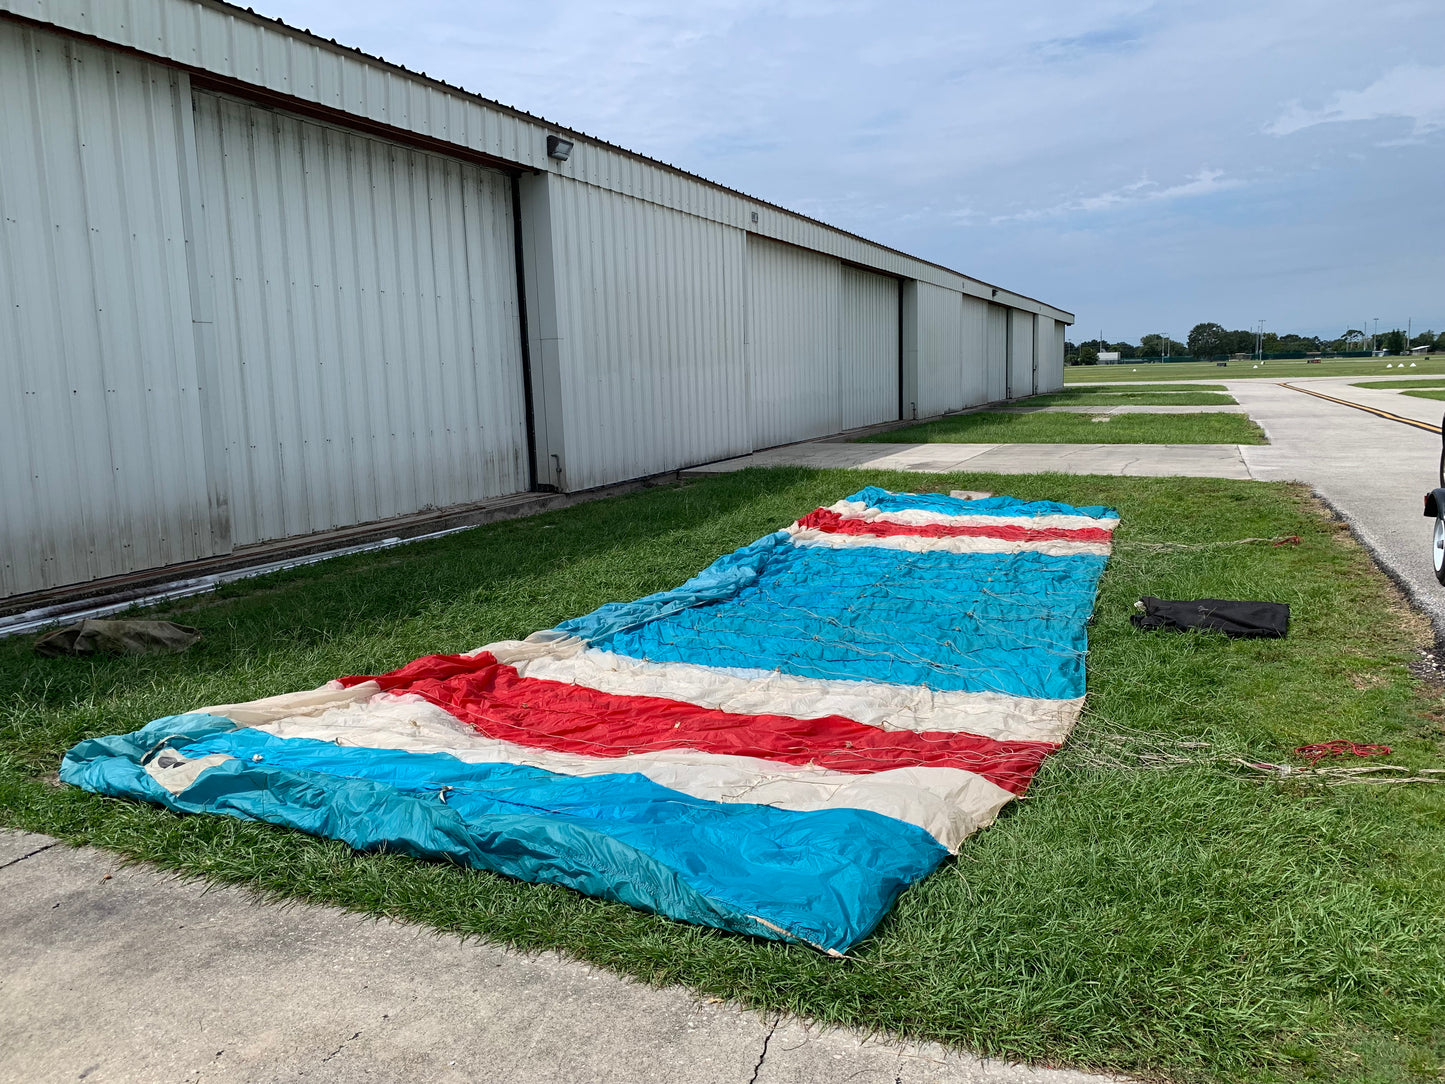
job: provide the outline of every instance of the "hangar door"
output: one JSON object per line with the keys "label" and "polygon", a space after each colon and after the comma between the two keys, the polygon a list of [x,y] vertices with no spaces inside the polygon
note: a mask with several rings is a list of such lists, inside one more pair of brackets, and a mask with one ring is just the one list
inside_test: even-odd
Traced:
{"label": "hangar door", "polygon": [[899,282],[895,279],[845,265],[842,269],[842,297],[839,347],[840,429],[850,429],[898,419],[900,386]]}
{"label": "hangar door", "polygon": [[1008,332],[1009,381],[1010,399],[1029,396],[1035,393],[1035,314],[1015,309],[1009,309],[1010,322]]}
{"label": "hangar door", "polygon": [[988,303],[985,333],[985,348],[988,402],[996,402],[1009,398],[1015,393],[1010,390],[1009,371],[1009,310],[1004,306]]}
{"label": "hangar door", "polygon": [[217,381],[209,416],[223,427],[234,546],[285,538],[524,491],[529,481],[522,361],[509,178],[497,171],[198,91],[194,114],[203,223],[199,231],[213,295]]}
{"label": "hangar door", "polygon": [[751,235],[748,239],[748,364],[751,388],[752,447],[765,448],[898,418],[900,386],[899,283],[894,279],[845,265],[835,258]]}

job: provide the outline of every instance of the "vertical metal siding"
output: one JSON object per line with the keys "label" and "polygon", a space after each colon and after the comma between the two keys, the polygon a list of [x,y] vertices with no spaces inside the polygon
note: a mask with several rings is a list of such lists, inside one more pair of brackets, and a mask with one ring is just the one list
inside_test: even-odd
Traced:
{"label": "vertical metal siding", "polygon": [[1063,327],[1050,317],[1041,315],[1036,317],[1035,358],[1036,393],[1044,393],[1058,390],[1062,384],[1062,350],[1057,348],[1062,341],[1056,329]]}
{"label": "vertical metal siding", "polygon": [[1052,354],[1049,362],[1047,382],[1041,390],[1050,392],[1061,390],[1064,384],[1064,369],[1066,326],[1063,322],[1055,320],[1052,348]]}
{"label": "vertical metal siding", "polygon": [[504,175],[211,94],[197,94],[195,115],[204,223],[214,276],[220,388],[235,545],[285,538],[523,491],[528,477],[510,191]]}
{"label": "vertical metal siding", "polygon": [[1008,350],[1008,332],[1009,310],[1003,306],[987,303],[986,330],[987,384],[987,401],[996,402],[1007,398],[1009,393]]}
{"label": "vertical metal siding", "polygon": [[[507,183],[489,170],[368,136],[201,94],[216,128],[199,136],[200,177],[190,175],[191,118],[184,73],[0,20],[0,305],[14,317],[0,328],[0,372],[19,393],[0,405],[0,596],[229,551],[228,492],[239,545],[518,491],[527,483],[517,315]],[[1003,396],[1006,383],[1029,368],[1015,395],[1056,380],[1048,324],[1063,312],[997,289],[997,318],[982,284],[584,138],[567,164],[545,159],[547,125],[227,6],[184,0],[0,0],[0,10],[547,173],[559,190],[556,283],[566,327],[565,447],[572,489],[839,430],[896,413],[898,310],[875,275],[844,269],[840,259],[910,279],[958,300],[920,317],[917,345],[926,395],[957,405]],[[193,274],[186,275],[186,222],[196,187],[208,203],[191,232]],[[197,283],[214,283],[217,351],[207,348],[211,326]],[[969,362],[975,330],[980,369]]]}
{"label": "vertical metal siding", "polygon": [[959,408],[981,405],[990,401],[988,370],[988,303],[976,298],[965,296],[960,298],[960,349],[962,397],[958,404]]}
{"label": "vertical metal siding", "polygon": [[832,258],[750,236],[747,245],[749,300],[748,368],[752,391],[752,446],[758,449],[836,432],[841,428],[838,407],[839,395],[838,346],[840,325],[839,304],[842,266]]}
{"label": "vertical metal siding", "polygon": [[212,540],[201,441],[201,420],[182,221],[175,92],[165,69],[54,36],[0,24],[0,313],[0,491],[0,597],[211,555],[224,540]]}
{"label": "vertical metal siding", "polygon": [[[167,60],[497,158],[577,180],[891,274],[985,297],[990,288],[950,271],[777,208],[762,208],[761,222],[752,226],[749,214],[761,206],[744,195],[614,147],[581,139],[568,162],[556,164],[545,156],[545,137],[553,126],[506,109],[236,7],[183,0],[0,0],[0,12],[10,12]],[[1063,312],[1008,291],[991,290],[996,302],[1060,318]]]}
{"label": "vertical metal siding", "polygon": [[857,428],[899,418],[900,349],[899,326],[899,284],[897,280],[846,266],[842,268],[839,346],[839,429]]}
{"label": "vertical metal siding", "polygon": [[916,386],[916,415],[925,417],[959,409],[965,402],[966,361],[963,350],[963,314],[958,293],[926,283],[918,283],[915,288],[917,300],[918,340]]}
{"label": "vertical metal siding", "polygon": [[1033,384],[1034,314],[1016,309],[1009,309],[1011,324],[1009,337],[1010,397],[1019,398],[1033,394]]}
{"label": "vertical metal siding", "polygon": [[549,187],[561,375],[566,489],[577,490],[745,453],[750,450],[744,347],[744,284],[745,235],[739,230],[574,181],[556,179]]}

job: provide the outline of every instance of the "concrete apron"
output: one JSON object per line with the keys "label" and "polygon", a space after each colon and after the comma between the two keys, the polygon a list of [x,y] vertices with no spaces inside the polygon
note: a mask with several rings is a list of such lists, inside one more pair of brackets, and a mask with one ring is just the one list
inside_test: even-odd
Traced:
{"label": "concrete apron", "polygon": [[40,835],[0,830],[0,1081],[48,1081],[507,1081],[511,1084],[687,1081],[691,1084],[770,1084],[848,1080],[865,1084],[1089,1084],[1114,1079],[1063,1070],[1040,1070],[953,1053],[933,1044],[898,1044],[767,1017],[675,988],[658,990],[558,956],[525,956],[491,944],[321,906],[261,904],[242,890],[179,879],[92,848],[74,849]]}
{"label": "concrete apron", "polygon": [[[792,445],[690,469],[683,476],[728,472],[755,466],[797,466],[946,473],[972,471],[1008,474],[1044,472],[1141,476],[1187,476],[1301,482],[1311,485],[1348,523],[1379,564],[1432,620],[1438,637],[1445,641],[1445,589],[1435,580],[1429,553],[1431,523],[1421,516],[1423,494],[1436,486],[1441,441],[1431,433],[1283,387],[1279,381],[1260,379],[1216,379],[1208,383],[1224,383],[1250,417],[1266,430],[1270,445],[874,444],[819,442]],[[1396,391],[1353,387],[1366,377],[1291,378],[1290,383],[1439,426],[1445,402],[1403,396]]]}
{"label": "concrete apron", "polygon": [[[1261,480],[1291,480],[1309,483],[1350,525],[1353,531],[1384,569],[1432,621],[1438,638],[1445,639],[1445,587],[1436,582],[1430,558],[1431,522],[1422,516],[1423,495],[1437,485],[1442,440],[1437,435],[1282,387],[1273,381],[1228,381],[1230,390],[1268,434],[1272,444],[1241,449],[1251,477]],[[1439,426],[1445,403],[1350,386],[1363,377],[1292,379],[1296,385]]]}
{"label": "concrete apron", "polygon": [[813,442],[766,450],[746,456],[684,470],[683,477],[732,472],[750,467],[795,466],[946,473],[968,471],[1014,474],[1049,472],[1138,476],[1195,476],[1244,479],[1251,477],[1238,445],[1034,444],[909,444]]}
{"label": "concrete apron", "polygon": [[995,412],[1010,413],[1035,413],[1042,412],[1075,413],[1094,415],[1155,414],[1236,413],[1246,413],[1245,408],[1239,405],[1223,404],[1196,405],[1192,406],[1123,404],[1125,405],[1102,406],[1060,405],[1054,406],[1030,407],[1022,405],[994,408]]}

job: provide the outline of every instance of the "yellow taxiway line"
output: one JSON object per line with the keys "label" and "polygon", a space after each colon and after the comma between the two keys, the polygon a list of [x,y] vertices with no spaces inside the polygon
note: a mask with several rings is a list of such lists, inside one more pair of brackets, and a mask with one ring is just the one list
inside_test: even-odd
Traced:
{"label": "yellow taxiway line", "polygon": [[1279,382],[1279,386],[1323,399],[1335,403],[1370,413],[1379,417],[1404,424],[1436,434],[1441,434],[1442,427],[1399,415],[1374,407],[1338,398],[1319,392],[1285,382]]}

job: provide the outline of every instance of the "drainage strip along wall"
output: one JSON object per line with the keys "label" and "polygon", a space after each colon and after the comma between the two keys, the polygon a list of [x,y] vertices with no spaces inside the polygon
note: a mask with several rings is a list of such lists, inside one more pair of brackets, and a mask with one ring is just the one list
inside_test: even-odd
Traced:
{"label": "drainage strip along wall", "polygon": [[[153,570],[428,511],[474,505],[534,489],[581,490],[890,420],[922,417],[1062,386],[1062,336],[1071,314],[791,213],[643,157],[215,0],[136,0],[124,5],[65,0],[0,0],[0,432],[0,599]],[[566,159],[548,156],[549,135],[572,143]]]}

